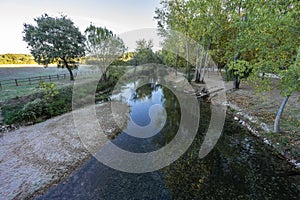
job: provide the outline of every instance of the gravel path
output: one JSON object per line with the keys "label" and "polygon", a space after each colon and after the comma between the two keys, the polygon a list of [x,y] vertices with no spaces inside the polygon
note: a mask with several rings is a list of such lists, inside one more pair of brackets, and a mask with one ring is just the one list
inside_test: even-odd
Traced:
{"label": "gravel path", "polygon": [[[33,193],[54,183],[70,173],[91,155],[82,143],[80,138],[75,128],[73,116],[74,113],[66,113],[68,114],[53,118],[42,123],[31,126],[23,127],[15,131],[9,132],[4,135],[0,138],[0,199],[22,199],[31,196]],[[111,103],[107,103],[95,106],[98,119],[106,136],[111,137],[120,130],[113,120],[120,121],[124,120],[124,113],[128,112],[128,106],[120,103],[116,103],[122,111],[122,116],[116,114],[112,115],[111,108]],[[78,117],[81,112],[87,114],[85,109],[74,111]],[[97,141],[91,141],[91,143],[97,143]]]}

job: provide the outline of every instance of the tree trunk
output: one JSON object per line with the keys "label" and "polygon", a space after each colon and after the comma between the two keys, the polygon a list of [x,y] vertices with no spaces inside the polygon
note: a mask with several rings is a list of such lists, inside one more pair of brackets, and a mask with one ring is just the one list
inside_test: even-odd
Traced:
{"label": "tree trunk", "polygon": [[195,82],[198,83],[200,82],[200,78],[199,67],[199,55],[200,51],[198,46],[197,48],[196,57],[196,72],[195,77],[196,75],[195,80]]}
{"label": "tree trunk", "polygon": [[234,87],[235,89],[239,89],[240,82],[239,75],[234,75],[233,81]]}
{"label": "tree trunk", "polygon": [[229,81],[228,68],[226,63],[225,68],[225,80],[228,81]]}
{"label": "tree trunk", "polygon": [[105,70],[103,74],[103,81],[106,82],[107,80],[107,70]]}
{"label": "tree trunk", "polygon": [[210,43],[209,41],[208,49],[206,53],[204,64],[204,66],[202,74],[202,78],[201,83],[204,83],[204,79],[206,74],[207,71],[208,73],[208,67],[209,63],[208,62],[209,56],[209,52],[212,48],[212,38],[210,38]]}
{"label": "tree trunk", "polygon": [[284,97],[284,98],[278,111],[275,119],[274,126],[274,131],[275,133],[279,133],[280,131],[280,121],[283,111],[288,100],[290,96],[288,96]]}
{"label": "tree trunk", "polygon": [[[239,89],[240,81],[240,77],[237,73],[236,75],[234,70],[233,73],[234,75],[233,80],[234,88],[237,89]],[[235,64],[240,58],[241,54],[239,51],[238,54],[236,58],[235,59]]]}
{"label": "tree trunk", "polygon": [[188,82],[191,82],[191,76],[190,72],[191,72],[190,68],[189,59],[189,48],[188,39],[186,39],[186,55],[187,67],[186,65],[187,69],[187,76]]}
{"label": "tree trunk", "polygon": [[70,80],[73,81],[75,80],[74,77],[72,70],[68,64],[68,63],[65,58],[60,58],[63,60],[64,64],[64,65],[67,69],[69,72],[70,76]]}
{"label": "tree trunk", "polygon": [[205,76],[207,71],[207,67],[208,53],[206,53],[204,63],[202,75],[201,83],[204,83]]}
{"label": "tree trunk", "polygon": [[73,81],[75,80],[74,77],[73,73],[69,66],[66,66],[66,67],[69,72],[70,76],[70,80]]}
{"label": "tree trunk", "polygon": [[175,67],[176,76],[177,76],[178,66],[178,58],[179,48],[177,44],[176,47],[177,45],[176,50],[176,54]]}

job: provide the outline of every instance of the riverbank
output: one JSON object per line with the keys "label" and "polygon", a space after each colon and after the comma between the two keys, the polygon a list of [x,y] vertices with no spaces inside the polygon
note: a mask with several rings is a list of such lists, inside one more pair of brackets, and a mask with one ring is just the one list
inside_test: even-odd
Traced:
{"label": "riverbank", "polygon": [[[76,130],[76,126],[73,116],[79,116],[85,113],[86,109],[80,109],[48,120],[42,123],[20,128],[20,129],[6,133],[0,139],[0,175],[0,180],[1,184],[0,189],[0,193],[1,199],[22,199],[30,197],[34,193],[54,184],[58,182],[79,167],[86,159],[90,158],[91,154],[82,142]],[[111,109],[111,103],[106,103],[95,106],[97,117],[105,134],[108,138],[119,132],[119,128],[114,121],[125,121],[121,116],[128,111],[128,106],[123,104],[114,102],[114,108],[122,109],[120,116],[116,113],[112,114]],[[97,145],[100,141],[96,141],[92,138],[88,141],[90,146]],[[88,135],[93,133],[89,132],[85,133]]]}
{"label": "riverbank", "polygon": [[[267,145],[271,145],[274,150],[274,154],[288,161],[295,166],[300,169],[300,103],[298,100],[300,93],[294,93],[289,99],[281,119],[281,133],[273,133],[273,127],[274,121],[279,107],[283,99],[280,93],[280,88],[267,92],[256,93],[252,85],[246,81],[241,82],[240,89],[233,89],[233,81],[229,81],[224,83],[224,87],[226,91],[226,96],[228,108],[227,113],[232,115],[234,119],[244,126],[256,137]],[[196,90],[200,90],[206,85],[192,83]],[[213,94],[208,98],[214,98]]]}
{"label": "riverbank", "polygon": [[247,127],[254,135],[263,141],[268,145],[271,145],[279,156],[284,157],[300,169],[300,102],[298,101],[299,93],[294,93],[290,98],[285,108],[281,121],[281,129],[280,133],[273,133],[273,125],[277,111],[283,99],[278,88],[268,92],[255,93],[254,88],[248,82],[242,82],[241,86],[239,90],[229,89],[227,91],[227,98],[229,105],[229,111],[235,116],[235,120],[239,121],[243,125]]}

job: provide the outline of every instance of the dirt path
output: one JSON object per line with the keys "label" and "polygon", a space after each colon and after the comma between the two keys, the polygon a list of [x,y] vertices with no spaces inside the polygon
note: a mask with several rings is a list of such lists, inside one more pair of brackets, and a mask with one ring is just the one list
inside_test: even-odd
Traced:
{"label": "dirt path", "polygon": [[[82,109],[46,121],[42,123],[26,127],[22,127],[18,130],[6,133],[0,139],[0,199],[22,199],[28,197],[38,190],[56,182],[73,171],[77,167],[86,159],[91,155],[82,143],[75,126],[73,116],[78,116],[86,114],[86,110]],[[98,119],[106,136],[111,136],[117,133],[119,129],[114,120],[119,121],[125,120],[122,116],[116,115],[112,116],[111,107],[111,103],[107,103],[95,106]],[[118,105],[124,115],[128,111],[128,106],[123,104],[116,103],[112,106]],[[90,145],[96,145],[100,141],[96,141],[91,138]],[[93,134],[87,131],[86,135]],[[87,130],[91,127],[83,127]]]}

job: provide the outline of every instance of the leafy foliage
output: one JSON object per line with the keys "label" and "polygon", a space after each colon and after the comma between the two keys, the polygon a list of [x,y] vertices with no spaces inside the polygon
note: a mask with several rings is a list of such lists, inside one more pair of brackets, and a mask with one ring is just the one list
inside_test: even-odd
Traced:
{"label": "leafy foliage", "polygon": [[[300,33],[300,3],[298,0],[278,1],[244,0],[233,0],[229,1],[217,0],[204,1],[192,0],[173,0],[169,1],[161,1],[161,7],[156,9],[156,18],[161,35],[165,37],[165,45],[172,45],[178,49],[177,52],[185,52],[187,60],[194,59],[189,53],[191,48],[187,43],[186,46],[171,34],[169,34],[170,30],[180,32],[202,45],[205,50],[214,60],[219,68],[224,67],[232,72],[235,88],[239,87],[240,78],[248,77],[256,87],[257,91],[264,91],[272,89],[273,76],[279,77],[283,95],[287,97],[294,92],[299,91],[300,79],[299,55]],[[176,68],[178,65],[178,59],[174,57],[177,54],[164,54],[169,57],[163,61],[171,62],[173,67],[176,59]],[[199,52],[195,52],[195,57],[199,57]],[[278,116],[282,116],[279,112]]]}
{"label": "leafy foliage", "polygon": [[228,64],[229,70],[233,71],[234,75],[237,75],[242,78],[246,78],[250,75],[252,70],[252,66],[247,61],[243,60],[239,60],[235,62],[232,61]]}
{"label": "leafy foliage", "polygon": [[95,27],[92,23],[85,31],[86,41],[86,49],[88,56],[85,63],[97,66],[102,72],[105,82],[106,80],[106,70],[109,65],[115,60],[122,56],[126,48],[122,39],[118,37],[111,31],[106,28],[99,27]]}
{"label": "leafy foliage", "polygon": [[57,89],[55,84],[53,83],[52,83],[41,81],[38,86],[38,88],[42,89],[45,95],[45,99],[48,100],[52,99],[55,95],[59,94],[59,91]]}
{"label": "leafy foliage", "polygon": [[136,53],[131,61],[133,65],[140,65],[150,63],[161,63],[161,58],[159,54],[159,52],[154,53],[152,49],[153,47],[153,41],[151,40],[147,41],[147,40],[143,38],[143,39],[136,41],[136,45],[137,45],[136,49]]}
{"label": "leafy foliage", "polygon": [[24,106],[20,112],[19,113],[19,117],[21,121],[26,122],[32,122],[36,120],[37,120],[38,117],[43,116],[44,113],[46,113],[48,105],[47,106],[47,101],[43,99],[38,98],[33,101],[26,104]]}

